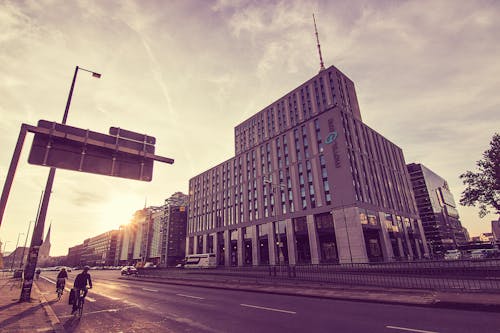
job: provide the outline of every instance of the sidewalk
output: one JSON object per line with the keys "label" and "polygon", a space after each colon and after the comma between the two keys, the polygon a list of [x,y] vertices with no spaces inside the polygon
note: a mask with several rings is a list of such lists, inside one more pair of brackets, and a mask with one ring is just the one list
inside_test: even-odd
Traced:
{"label": "sidewalk", "polygon": [[19,279],[11,279],[12,273],[8,275],[0,276],[0,332],[5,333],[17,333],[21,332],[25,333],[38,332],[58,332],[56,318],[52,310],[36,285],[36,283],[33,285],[30,302],[25,302],[19,303],[20,291],[21,283]]}

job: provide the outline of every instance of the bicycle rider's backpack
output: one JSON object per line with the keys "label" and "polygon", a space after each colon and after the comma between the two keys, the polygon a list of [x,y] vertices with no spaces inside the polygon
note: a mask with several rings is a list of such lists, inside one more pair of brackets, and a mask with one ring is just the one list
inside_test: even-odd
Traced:
{"label": "bicycle rider's backpack", "polygon": [[76,291],[73,287],[70,291],[69,298],[69,305],[73,305],[76,297],[76,295],[75,297]]}

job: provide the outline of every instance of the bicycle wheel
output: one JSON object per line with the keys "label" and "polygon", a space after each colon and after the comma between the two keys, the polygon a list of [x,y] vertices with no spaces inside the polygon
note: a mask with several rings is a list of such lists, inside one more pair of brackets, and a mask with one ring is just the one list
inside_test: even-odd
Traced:
{"label": "bicycle wheel", "polygon": [[84,298],[82,297],[81,296],[78,310],[78,314],[80,318],[81,317],[83,312]]}
{"label": "bicycle wheel", "polygon": [[59,301],[61,299],[63,292],[61,288],[58,288],[57,291],[57,301]]}

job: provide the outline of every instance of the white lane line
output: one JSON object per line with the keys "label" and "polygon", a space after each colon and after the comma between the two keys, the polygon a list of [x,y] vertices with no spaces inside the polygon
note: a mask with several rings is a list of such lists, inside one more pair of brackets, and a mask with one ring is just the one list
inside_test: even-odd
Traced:
{"label": "white lane line", "polygon": [[393,326],[386,326],[386,328],[395,329],[399,330],[415,332],[424,333],[439,333],[434,331],[422,330],[409,328]]}
{"label": "white lane line", "polygon": [[158,292],[159,291],[155,289],[143,288],[142,289],[142,290],[154,292]]}
{"label": "white lane line", "polygon": [[183,294],[175,294],[178,296],[186,297],[189,298],[200,299],[200,300],[205,298],[194,296]]}
{"label": "white lane line", "polygon": [[47,281],[53,284],[55,284],[55,281],[48,278],[44,276],[41,276],[40,274],[40,278],[42,278]]}
{"label": "white lane line", "polygon": [[266,310],[271,311],[286,313],[291,314],[296,314],[296,312],[292,311],[285,310],[272,308],[258,306],[254,305],[244,304],[240,304],[241,306],[254,308]]}

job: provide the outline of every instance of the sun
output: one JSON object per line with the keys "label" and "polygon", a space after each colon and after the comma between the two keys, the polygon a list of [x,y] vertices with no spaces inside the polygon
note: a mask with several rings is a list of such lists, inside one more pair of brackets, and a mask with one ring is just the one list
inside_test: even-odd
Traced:
{"label": "sun", "polygon": [[110,200],[103,202],[100,217],[100,224],[107,230],[116,230],[120,227],[118,226],[128,224],[132,220],[134,213],[138,210],[142,209],[140,202],[140,198],[134,195],[123,194],[118,196],[115,196]]}

